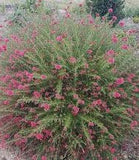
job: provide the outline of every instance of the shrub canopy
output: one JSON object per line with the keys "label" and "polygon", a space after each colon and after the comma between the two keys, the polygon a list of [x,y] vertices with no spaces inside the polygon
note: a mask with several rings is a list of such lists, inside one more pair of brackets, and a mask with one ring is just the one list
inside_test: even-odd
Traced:
{"label": "shrub canopy", "polygon": [[1,127],[3,127],[3,132],[1,132],[1,136],[3,144],[7,142],[18,146],[23,150],[30,152],[30,155],[34,155],[31,159],[40,159],[44,160],[44,158],[53,159],[90,159],[112,159],[116,150],[116,146],[122,137],[137,125],[136,117],[138,110],[137,106],[138,80],[137,64],[133,54],[133,50],[130,42],[133,30],[127,31],[122,34],[112,29],[110,24],[98,19],[94,20],[91,15],[80,17],[76,17],[67,12],[62,18],[51,16],[41,15],[32,17],[34,21],[27,24],[24,28],[16,29],[16,31],[5,38],[1,38],[0,51],[1,56],[0,95],[1,102],[0,107],[1,121]]}

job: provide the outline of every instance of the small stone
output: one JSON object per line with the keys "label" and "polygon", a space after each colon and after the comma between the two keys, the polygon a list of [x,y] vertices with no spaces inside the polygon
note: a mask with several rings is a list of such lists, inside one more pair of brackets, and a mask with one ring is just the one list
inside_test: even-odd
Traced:
{"label": "small stone", "polygon": [[125,158],[126,160],[128,157],[126,154],[122,156]]}

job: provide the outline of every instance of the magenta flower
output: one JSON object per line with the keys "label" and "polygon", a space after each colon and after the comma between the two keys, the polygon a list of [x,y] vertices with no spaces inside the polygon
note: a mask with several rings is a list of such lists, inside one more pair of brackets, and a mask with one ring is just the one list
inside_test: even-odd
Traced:
{"label": "magenta flower", "polygon": [[38,91],[34,91],[33,94],[34,97],[38,99],[39,97],[40,99],[41,95]]}
{"label": "magenta flower", "polygon": [[18,88],[20,90],[24,90],[26,88],[22,85],[19,85]]}
{"label": "magenta flower", "polygon": [[125,78],[119,78],[116,80],[116,84],[119,85],[123,84],[125,82],[124,79]]}
{"label": "magenta flower", "polygon": [[37,125],[37,123],[32,121],[30,123],[31,128],[32,127],[36,127]]}
{"label": "magenta flower", "polygon": [[113,13],[113,9],[111,8],[109,8],[108,11],[109,13]]}
{"label": "magenta flower", "polygon": [[110,151],[113,155],[116,151],[116,149],[114,148],[110,148]]}
{"label": "magenta flower", "polygon": [[92,54],[93,51],[91,50],[87,50],[88,55],[89,54]]}
{"label": "magenta flower", "polygon": [[98,106],[102,104],[102,100],[100,99],[96,100],[95,99],[92,103],[92,105],[93,107]]}
{"label": "magenta flower", "polygon": [[114,92],[113,95],[114,98],[120,98],[121,96],[121,94],[117,92]]}
{"label": "magenta flower", "polygon": [[108,50],[106,54],[108,56],[113,56],[115,54],[114,50],[110,49],[112,50]]}
{"label": "magenta flower", "polygon": [[126,44],[124,44],[120,47],[124,50],[128,50],[129,46]]}
{"label": "magenta flower", "polygon": [[46,156],[43,156],[42,155],[41,160],[47,160]]}
{"label": "magenta flower", "polygon": [[138,126],[138,122],[136,121],[132,121],[130,125],[130,128],[133,129],[137,126]]}
{"label": "magenta flower", "polygon": [[120,28],[121,27],[124,27],[125,25],[125,23],[122,19],[119,23]]}
{"label": "magenta flower", "polygon": [[93,127],[94,125],[94,123],[93,122],[89,122],[88,125],[88,126]]}
{"label": "magenta flower", "polygon": [[78,99],[79,98],[78,94],[74,94],[73,97],[74,99]]}
{"label": "magenta flower", "polygon": [[109,65],[110,64],[114,64],[115,63],[115,59],[112,57],[111,56],[108,60]]}
{"label": "magenta flower", "polygon": [[19,55],[20,56],[24,56],[25,52],[26,51],[15,50],[15,54]]}
{"label": "magenta flower", "polygon": [[59,70],[63,67],[61,65],[57,64],[55,64],[55,69],[57,70]]}
{"label": "magenta flower", "polygon": [[46,138],[51,137],[52,137],[52,131],[50,130],[45,129],[44,131],[43,129],[43,133],[44,133]]}
{"label": "magenta flower", "polygon": [[65,18],[71,18],[71,17],[70,13],[66,12]]}
{"label": "magenta flower", "polygon": [[41,75],[41,79],[43,80],[47,78],[47,76],[45,75]]}
{"label": "magenta flower", "polygon": [[78,113],[79,111],[79,108],[76,106],[75,106],[71,109],[73,109],[72,112],[72,113],[75,117]]}
{"label": "magenta flower", "polygon": [[37,160],[37,155],[33,155],[32,158],[32,160]]}
{"label": "magenta flower", "polygon": [[7,90],[6,93],[8,96],[13,96],[14,95],[14,91],[10,90]]}
{"label": "magenta flower", "polygon": [[4,100],[6,101],[3,101],[4,106],[5,105],[9,105],[10,102],[8,100]]}
{"label": "magenta flower", "polygon": [[43,139],[43,134],[39,133],[38,133],[36,134],[35,135],[36,139],[41,140]]}
{"label": "magenta flower", "polygon": [[115,34],[113,35],[112,36],[112,41],[113,43],[117,43],[118,42],[118,38]]}
{"label": "magenta flower", "polygon": [[7,46],[6,45],[2,45],[1,47],[0,45],[0,52],[3,52],[7,50]]}
{"label": "magenta flower", "polygon": [[42,106],[46,112],[47,111],[50,110],[50,105],[48,104],[43,104]]}
{"label": "magenta flower", "polygon": [[60,42],[64,39],[63,38],[61,35],[56,37],[56,41]]}
{"label": "magenta flower", "polygon": [[85,104],[84,100],[79,99],[78,102],[78,104],[84,105]]}
{"label": "magenta flower", "polygon": [[112,18],[113,21],[116,21],[117,19],[116,15],[115,17],[114,15]]}
{"label": "magenta flower", "polygon": [[70,57],[69,60],[69,62],[73,64],[77,62],[76,58],[74,57]]}

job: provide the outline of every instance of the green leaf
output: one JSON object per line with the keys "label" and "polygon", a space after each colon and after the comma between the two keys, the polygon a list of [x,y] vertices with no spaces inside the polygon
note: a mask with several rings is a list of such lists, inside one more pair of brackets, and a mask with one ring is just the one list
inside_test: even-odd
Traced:
{"label": "green leaf", "polygon": [[56,87],[57,93],[60,93],[62,90],[62,84],[63,84],[61,80],[58,80],[58,83]]}
{"label": "green leaf", "polygon": [[66,129],[70,128],[72,121],[73,120],[71,114],[68,114],[65,118],[65,127]]}

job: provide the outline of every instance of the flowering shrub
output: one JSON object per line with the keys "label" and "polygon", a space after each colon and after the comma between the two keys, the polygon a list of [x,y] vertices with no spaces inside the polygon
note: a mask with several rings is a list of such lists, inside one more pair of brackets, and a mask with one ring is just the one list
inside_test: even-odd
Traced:
{"label": "flowering shrub", "polygon": [[137,64],[133,54],[133,50],[128,40],[133,31],[125,32],[125,37],[119,38],[117,34],[104,19],[101,23],[97,18],[95,22],[91,15],[83,17],[74,17],[67,11],[63,18],[52,16],[44,16],[44,15],[33,17],[34,21],[28,24],[23,28],[11,34],[6,38],[1,37],[0,42],[1,69],[0,82],[0,113],[1,115],[0,126],[4,128],[0,134],[1,139],[0,143],[1,147],[5,147],[6,143],[18,146],[24,151],[28,151],[33,160],[60,159],[76,159],[80,160],[89,159],[111,159],[116,160],[115,154],[117,145],[121,138],[125,136],[125,133],[129,133],[139,124],[136,120],[138,114],[137,102],[137,98],[139,90],[138,85],[138,79]]}

